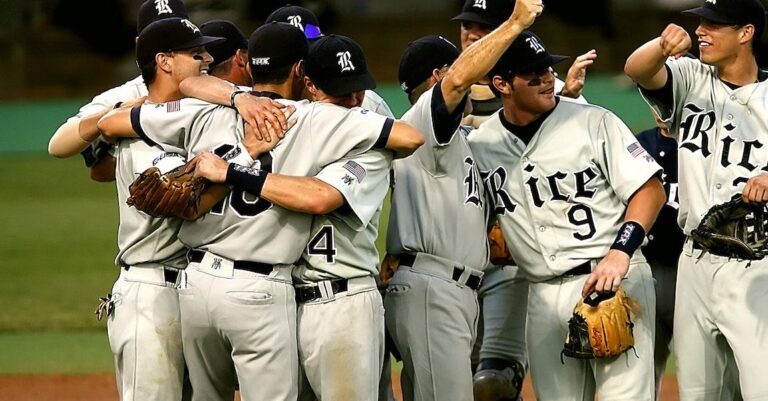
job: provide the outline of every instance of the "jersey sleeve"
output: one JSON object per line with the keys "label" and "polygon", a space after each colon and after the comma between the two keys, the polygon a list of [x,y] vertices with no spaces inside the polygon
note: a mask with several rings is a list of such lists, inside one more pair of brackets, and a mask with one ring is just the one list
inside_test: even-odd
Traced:
{"label": "jersey sleeve", "polygon": [[[693,59],[685,57],[678,59],[670,58],[666,61],[665,65],[668,75],[668,79],[664,87],[656,91],[647,90],[639,88],[640,94],[649,106],[661,117],[662,121],[668,124],[677,119],[682,111],[685,100],[692,86],[692,82],[697,79],[703,79],[707,76],[704,70],[708,67]],[[671,133],[676,136],[676,131]]]}
{"label": "jersey sleeve", "polygon": [[158,146],[164,149],[185,149],[187,145],[188,135],[193,125],[197,123],[198,118],[206,112],[217,106],[194,99],[188,98],[186,99],[158,104],[145,104],[131,109],[130,117],[133,130],[150,146]]}
{"label": "jersey sleeve", "polygon": [[391,166],[392,156],[390,152],[380,151],[371,151],[358,156],[342,159],[323,168],[315,177],[335,188],[343,195],[347,207],[343,207],[333,213],[357,232],[363,230],[380,208],[388,190],[389,173]]}
{"label": "jersey sleeve", "polygon": [[305,120],[309,127],[301,127],[322,134],[322,138],[314,137],[313,145],[316,153],[316,160],[337,160],[345,156],[352,156],[362,154],[372,149],[384,149],[388,140],[394,123],[393,119],[377,114],[362,108],[346,109],[342,107],[328,104],[314,106],[315,112]]}
{"label": "jersey sleeve", "polygon": [[391,118],[396,118],[386,102],[382,97],[375,92],[368,89],[365,93],[365,97],[361,106],[363,108],[384,116]]}
{"label": "jersey sleeve", "polygon": [[660,174],[661,168],[652,157],[640,144],[625,124],[617,117],[611,113],[606,111],[598,128],[597,148],[596,152],[598,161],[612,188],[622,201],[626,204],[631,196],[649,179],[655,175]]}

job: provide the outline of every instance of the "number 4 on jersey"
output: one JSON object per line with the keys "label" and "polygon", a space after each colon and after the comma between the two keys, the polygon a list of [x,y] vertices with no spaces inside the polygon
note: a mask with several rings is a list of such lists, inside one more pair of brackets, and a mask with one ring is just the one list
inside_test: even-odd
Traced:
{"label": "number 4 on jersey", "polygon": [[307,254],[311,256],[324,256],[327,263],[335,263],[335,257],[337,253],[334,242],[334,230],[333,226],[328,225],[322,226],[315,236],[307,243]]}

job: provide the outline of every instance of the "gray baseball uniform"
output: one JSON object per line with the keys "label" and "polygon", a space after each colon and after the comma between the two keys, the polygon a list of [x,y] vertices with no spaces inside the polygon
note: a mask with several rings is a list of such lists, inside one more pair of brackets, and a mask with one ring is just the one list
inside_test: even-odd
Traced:
{"label": "gray baseball uniform", "polygon": [[404,400],[472,400],[471,350],[475,339],[479,309],[476,292],[489,257],[486,233],[486,212],[483,186],[463,129],[459,129],[463,103],[452,113],[447,113],[439,84],[423,94],[403,118],[425,134],[425,144],[411,156],[394,162],[394,187],[392,193],[392,205],[387,240],[387,249],[389,253],[400,257],[400,266],[389,284],[385,298],[387,328],[403,359],[401,378]]}
{"label": "gray baseball uniform", "polygon": [[[651,92],[644,93],[646,99],[665,121],[678,141],[679,215],[677,220],[687,236],[696,227],[709,208],[741,194],[748,178],[764,172],[768,155],[764,147],[768,130],[765,114],[768,84],[765,80],[735,88],[718,79],[716,68],[688,58],[667,61],[666,66],[670,74],[666,90],[672,94],[667,101]],[[768,293],[756,289],[768,279],[767,260],[748,262],[703,254],[698,245],[687,239],[679,262],[674,322],[675,328],[674,342],[681,399],[713,399],[726,390],[723,378],[729,353],[733,352],[739,371],[741,390],[744,399],[764,399],[768,394],[768,383],[760,372],[768,355],[768,332],[763,329],[768,318]]]}
{"label": "gray baseball uniform", "polygon": [[[185,352],[194,389],[193,399],[208,400],[231,399],[237,374],[242,399],[247,400],[288,400],[297,398],[298,380],[298,362],[296,338],[296,307],[291,276],[291,264],[298,260],[309,239],[312,216],[291,212],[235,188],[228,197],[202,218],[184,224],[179,234],[181,241],[191,249],[187,288],[179,288]],[[310,175],[319,173],[322,167],[350,153],[358,154],[386,143],[392,120],[360,109],[349,109],[324,103],[295,103],[297,123],[273,152],[263,155],[257,162],[257,168],[287,175]],[[181,145],[192,155],[207,150],[221,153],[241,148],[237,145],[243,134],[241,118],[234,110],[189,99],[165,107],[134,109],[134,127],[148,142],[168,144],[173,147]]]}
{"label": "gray baseball uniform", "polygon": [[527,344],[534,386],[538,400],[573,399],[574,394],[583,394],[583,400],[593,400],[596,386],[601,399],[652,400],[654,391],[653,352],[654,292],[650,269],[638,252],[632,260],[622,288],[640,304],[644,313],[635,317],[634,332],[638,357],[630,353],[611,360],[585,360],[567,359],[561,364],[560,355],[567,332],[567,322],[590,270],[608,251],[623,221],[626,204],[635,191],[659,171],[659,167],[637,142],[632,134],[616,116],[602,108],[561,100],[554,109],[525,129],[506,123],[501,112],[469,135],[473,153],[480,156],[478,164],[485,177],[492,210],[498,218],[512,256],[531,283],[528,305]]}
{"label": "gray baseball uniform", "polygon": [[391,166],[391,153],[384,151],[374,151],[349,159],[343,159],[324,168],[316,177],[334,187],[345,197],[346,205],[332,214],[314,216],[310,239],[293,274],[299,303],[298,322],[299,358],[311,388],[318,400],[374,400],[378,398],[380,378],[384,354],[384,308],[374,277],[378,272],[379,257],[375,245],[382,202],[388,190],[388,179]]}
{"label": "gray baseball uniform", "polygon": [[118,142],[117,153],[116,181],[120,220],[118,232],[118,254],[115,262],[121,267],[119,277],[112,288],[111,301],[114,305],[114,310],[109,316],[107,329],[110,345],[115,358],[117,382],[122,400],[181,400],[184,374],[184,361],[181,343],[181,327],[179,303],[176,286],[179,270],[186,265],[186,249],[177,238],[181,220],[153,218],[128,206],[126,202],[129,187],[139,173],[152,166],[156,166],[165,171],[184,163],[184,158],[176,153],[167,153],[136,139],[126,139]]}

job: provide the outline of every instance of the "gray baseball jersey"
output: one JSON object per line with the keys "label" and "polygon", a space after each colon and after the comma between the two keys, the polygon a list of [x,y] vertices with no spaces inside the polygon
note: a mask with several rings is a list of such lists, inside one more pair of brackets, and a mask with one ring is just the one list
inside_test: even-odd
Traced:
{"label": "gray baseball jersey", "polygon": [[[311,216],[292,212],[236,189],[208,214],[194,221],[185,222],[178,236],[189,248],[200,248],[233,260],[251,260],[272,264],[294,263],[298,260],[309,236]],[[316,174],[327,164],[343,157],[349,153],[358,154],[375,147],[384,147],[393,120],[359,108],[349,109],[326,103],[293,102],[281,100],[287,104],[293,104],[298,108],[293,117],[297,122],[274,151],[263,156],[254,167],[282,174],[303,176]],[[242,118],[231,108],[211,105],[194,99],[184,99],[158,107],[144,107],[133,110],[134,129],[149,142],[168,144],[172,150],[178,147],[187,149],[190,158],[203,151],[209,150],[222,154],[239,142],[244,134]]]}
{"label": "gray baseball jersey", "polygon": [[154,218],[127,205],[126,201],[129,196],[129,186],[141,172],[152,166],[157,166],[166,171],[184,163],[184,157],[177,153],[167,152],[137,139],[125,139],[118,142],[117,151],[116,181],[120,220],[118,231],[118,254],[116,260],[116,264],[130,266],[148,263],[156,263],[181,268],[186,266],[186,249],[177,237],[182,220]]}
{"label": "gray baseball jersey", "polygon": [[695,59],[681,58],[677,60],[669,60],[666,65],[671,73],[674,102],[667,106],[644,95],[649,103],[669,125],[670,133],[678,140],[680,170],[678,175],[680,204],[678,222],[687,235],[696,227],[711,206],[728,201],[736,194],[741,194],[747,179],[765,171],[768,158],[768,148],[764,147],[768,130],[768,121],[765,117],[768,94],[768,82],[764,81],[732,89],[717,77],[715,67],[704,64]]}
{"label": "gray baseball jersey", "polygon": [[387,249],[389,253],[421,252],[439,256],[482,270],[488,264],[489,252],[486,234],[486,215],[484,190],[477,166],[466,139],[466,128],[460,128],[447,143],[441,143],[436,136],[433,118],[433,97],[442,98],[438,84],[431,90],[424,93],[402,118],[424,133],[425,143],[412,156],[393,162],[394,178],[389,226],[387,237]]}
{"label": "gray baseball jersey", "polygon": [[[678,142],[679,215],[677,221],[687,235],[698,226],[703,216],[711,207],[741,194],[747,179],[766,172],[768,163],[768,124],[765,113],[768,100],[768,83],[763,72],[757,74],[762,81],[738,87],[731,86],[718,78],[716,68],[692,58],[668,59],[665,66],[670,74],[664,93],[672,95],[665,99],[657,93],[641,91],[648,102],[665,121]],[[738,362],[739,385],[744,399],[758,399],[768,393],[768,383],[760,373],[768,354],[768,334],[761,328],[765,326],[768,297],[764,291],[752,291],[768,280],[768,263],[765,259],[751,262],[714,256],[702,251],[689,238],[684,245],[678,266],[674,321],[675,331],[673,338],[676,354],[685,356],[678,359],[678,376],[681,398],[714,398],[733,393],[732,354]]]}
{"label": "gray baseball jersey", "polygon": [[469,139],[473,152],[483,157],[477,160],[486,182],[494,214],[498,217],[512,256],[531,281],[542,281],[555,277],[586,261],[603,258],[618,233],[629,197],[661,169],[639,144],[626,126],[615,115],[600,107],[560,101],[527,145],[502,123],[503,114],[499,113],[470,134]]}
{"label": "gray baseball jersey", "polygon": [[375,246],[378,230],[381,206],[388,190],[388,181],[392,157],[390,151],[372,151],[356,157],[341,160],[325,167],[316,177],[337,189],[345,197],[346,205],[331,214],[315,216],[312,223],[310,239],[302,255],[302,261],[294,271],[294,275],[300,282],[371,276],[378,274],[379,256]]}
{"label": "gray baseball jersey", "polygon": [[366,90],[364,99],[360,107],[372,111],[376,113],[387,117],[394,118],[394,116],[390,108],[384,99],[377,93],[371,90]]}

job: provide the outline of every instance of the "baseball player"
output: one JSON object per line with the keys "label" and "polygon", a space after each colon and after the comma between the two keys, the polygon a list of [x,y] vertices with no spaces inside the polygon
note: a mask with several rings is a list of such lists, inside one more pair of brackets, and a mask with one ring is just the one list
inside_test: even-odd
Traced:
{"label": "baseball player", "polygon": [[[307,188],[307,182],[297,185],[281,175],[320,175],[313,183],[328,187],[323,181],[333,179],[338,188],[330,187],[338,200],[352,183],[346,177],[351,171],[368,176],[362,162],[324,167],[350,152],[364,152],[371,148],[401,143],[404,135],[421,137],[417,131],[406,125],[360,109],[350,110],[324,102],[297,104],[297,123],[273,153],[263,154],[253,169],[248,158],[256,155],[245,151],[237,142],[243,139],[242,121],[233,109],[205,104],[193,99],[186,99],[173,109],[145,107],[133,110],[133,130],[149,142],[170,146],[181,143],[191,156],[206,151],[239,153],[246,165],[231,164],[221,180],[234,187],[232,193],[206,216],[183,226],[178,236],[190,249],[189,288],[180,289],[185,350],[196,399],[232,399],[236,374],[244,400],[296,399],[298,386],[298,361],[296,345],[296,307],[291,279],[291,264],[298,259],[307,243],[307,252],[323,250],[324,244],[310,242],[311,216],[290,211],[277,205],[289,205],[292,210],[328,213],[341,205],[325,201],[319,210],[313,197],[320,193]],[[302,62],[307,50],[306,38],[293,26],[275,23],[263,26],[252,35],[249,45],[249,58],[256,91],[264,97],[296,96],[301,93]],[[339,85],[357,91],[371,86],[372,80],[361,64],[340,82],[332,81],[328,86]],[[377,205],[357,201],[349,204],[355,213],[350,219],[358,218],[364,227],[377,209]],[[348,297],[365,288],[361,280],[351,280]],[[376,176],[386,177],[386,168],[380,168]],[[421,142],[410,140],[415,149]],[[374,170],[370,170],[371,180],[375,182]],[[294,200],[286,204],[285,195]],[[378,367],[373,377],[378,378]]]}
{"label": "baseball player", "polygon": [[[106,91],[94,97],[92,101],[81,108],[77,115],[70,118],[56,130],[49,142],[48,153],[55,157],[64,158],[73,156],[80,152],[83,157],[93,180],[101,182],[111,181],[115,180],[115,161],[113,157],[107,157],[113,149],[111,145],[99,139],[100,132],[96,128],[97,122],[119,102],[128,102],[147,95],[147,89],[142,77],[138,76],[122,85]],[[183,3],[179,0],[146,0],[139,8],[137,19],[137,35],[148,25],[157,20],[171,17],[188,18]]]}
{"label": "baseball player", "polygon": [[[657,176],[661,169],[637,142],[631,132],[615,115],[599,107],[572,102],[555,95],[551,66],[567,57],[550,55],[538,37],[527,31],[520,34],[488,75],[496,92],[500,95],[505,107],[469,135],[469,142],[487,186],[491,209],[499,221],[512,257],[529,281],[527,346],[536,398],[541,401],[571,399],[593,400],[596,392],[602,400],[652,400],[655,394],[652,362],[655,304],[650,268],[636,248],[641,244],[664,201],[664,190]],[[567,324],[577,300],[591,293],[616,291],[619,286],[638,302],[643,313],[633,317],[636,354],[626,354],[617,358],[585,360],[567,358],[561,363],[561,350],[568,333]]]}
{"label": "baseball player", "polygon": [[227,38],[224,42],[207,46],[206,48],[213,58],[213,62],[209,66],[209,70],[208,74],[225,80],[239,86],[252,86],[252,81],[251,76],[247,70],[248,60],[247,56],[248,46],[247,40],[238,27],[231,22],[226,20],[211,20],[200,25],[200,29],[203,35]]}
{"label": "baseball player", "polygon": [[539,1],[518,1],[512,16],[497,29],[459,55],[455,46],[442,37],[430,36],[412,42],[403,54],[399,68],[401,86],[415,103],[403,117],[426,134],[426,143],[412,157],[394,162],[394,182],[387,243],[387,252],[399,259],[399,267],[389,282],[385,298],[387,328],[403,361],[401,380],[404,400],[473,400],[471,350],[476,337],[476,327],[479,311],[477,293],[489,255],[486,233],[486,212],[483,185],[463,131],[459,126],[470,86],[485,75],[505,49],[524,28],[530,25],[544,7]]}
{"label": "baseball player", "polygon": [[[754,46],[764,30],[764,8],[758,0],[710,0],[686,13],[701,17],[696,33],[701,60],[682,57],[693,44],[686,30],[674,24],[668,25],[660,36],[638,48],[627,60],[624,71],[641,87],[641,93],[666,124],[678,144],[679,211],[678,222],[687,236],[698,226],[704,214],[714,205],[742,196],[747,202],[762,203],[767,200],[768,176],[764,171],[768,154],[763,148],[768,128],[764,114],[764,106],[767,95],[766,73],[758,68],[754,55]],[[768,278],[764,260],[749,263],[702,253],[699,245],[687,237],[679,260],[674,322],[675,332],[674,341],[681,400],[714,400],[727,391],[727,365],[731,352],[738,366],[741,394],[746,401],[768,398],[768,382],[759,374],[768,354],[768,333],[763,328],[768,318],[767,293],[755,289]]]}
{"label": "baseball player", "polygon": [[[112,351],[115,357],[118,388],[122,400],[181,400],[185,365],[181,343],[181,323],[178,295],[176,291],[180,269],[185,267],[186,248],[177,238],[180,221],[153,218],[126,205],[130,185],[139,173],[153,165],[165,172],[183,163],[183,158],[172,150],[166,151],[137,139],[122,139],[117,142],[115,172],[120,216],[117,263],[121,268],[120,276],[113,286],[111,297],[105,298],[100,306],[108,316],[108,334]],[[149,90],[147,100],[153,108],[178,99],[178,82],[188,75],[199,74],[206,69],[212,58],[205,50],[205,45],[224,39],[204,36],[189,20],[173,17],[153,22],[144,29],[137,40],[137,60],[142,69],[142,76]]]}

